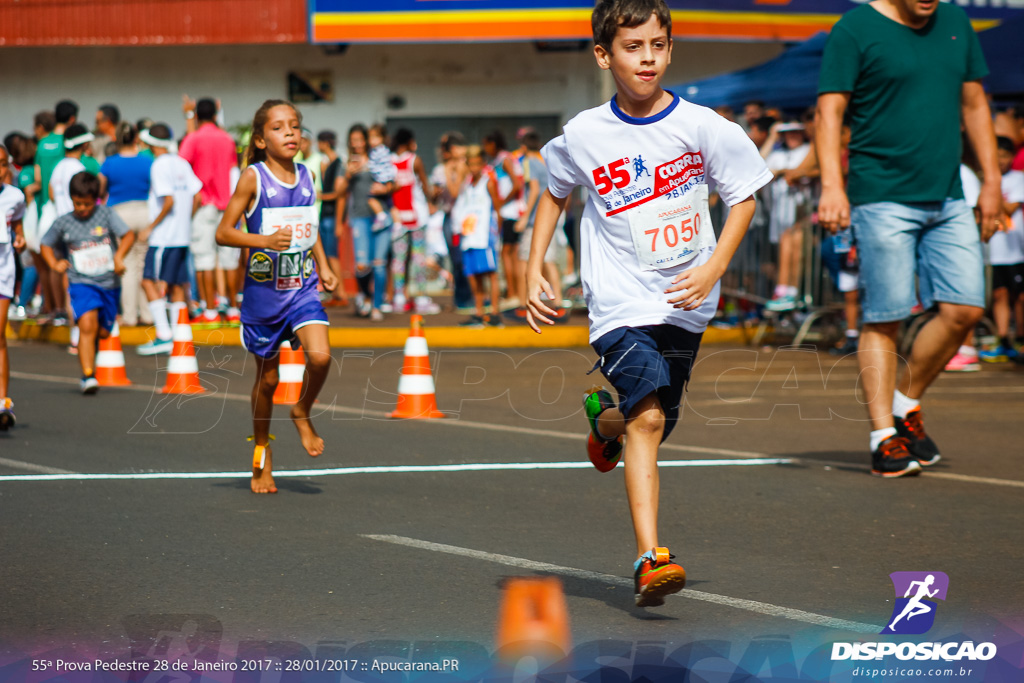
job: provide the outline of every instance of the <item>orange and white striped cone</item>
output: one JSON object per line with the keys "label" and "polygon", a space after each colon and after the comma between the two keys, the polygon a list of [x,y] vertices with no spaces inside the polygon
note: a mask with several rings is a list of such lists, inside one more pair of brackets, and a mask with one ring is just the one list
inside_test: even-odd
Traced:
{"label": "orange and white striped cone", "polygon": [[189,321],[187,308],[182,307],[179,312],[179,317],[173,332],[173,349],[168,363],[166,383],[161,393],[168,394],[194,394],[205,393],[206,389],[201,386],[198,375],[198,365],[193,344],[192,328]]}
{"label": "orange and white striped cone", "polygon": [[119,336],[119,327],[116,321],[108,338],[99,340],[99,346],[96,359],[95,377],[100,386],[127,386],[133,383],[127,378],[125,366],[125,358]]}
{"label": "orange and white striped cone", "polygon": [[399,396],[396,410],[389,414],[389,418],[418,419],[429,419],[444,418],[445,414],[438,410],[436,402],[435,389],[430,367],[428,347],[422,327],[422,316],[414,314],[411,318],[411,329],[405,345],[404,362],[398,389]]}
{"label": "orange and white striped cone", "polygon": [[556,577],[541,578],[512,578],[506,585],[500,610],[496,641],[498,658],[501,662],[513,664],[525,657],[532,657],[545,664],[563,659],[571,651],[571,635],[567,605],[561,583]]}
{"label": "orange and white striped cone", "polygon": [[302,349],[292,349],[290,342],[286,341],[280,346],[279,373],[279,383],[273,397],[273,404],[278,405],[293,405],[300,401],[305,369],[305,358]]}

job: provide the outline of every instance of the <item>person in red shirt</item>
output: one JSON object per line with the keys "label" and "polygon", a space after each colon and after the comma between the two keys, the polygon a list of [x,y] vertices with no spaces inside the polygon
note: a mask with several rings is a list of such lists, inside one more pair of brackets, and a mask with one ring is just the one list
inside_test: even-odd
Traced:
{"label": "person in red shirt", "polygon": [[[215,323],[220,320],[219,303],[225,307],[224,314],[228,323],[236,324],[241,320],[237,304],[237,270],[239,263],[240,249],[217,246],[215,238],[216,231],[232,194],[232,170],[237,168],[237,151],[234,139],[216,124],[217,104],[213,99],[205,98],[197,101],[191,113],[186,107],[186,116],[193,114],[198,127],[186,136],[179,149],[179,155],[188,162],[203,185],[200,195],[201,204],[193,219],[191,251],[194,259],[201,305],[205,309],[200,322]],[[218,292],[216,274],[218,267],[223,271],[225,286]],[[218,294],[225,297],[222,303],[218,301]]]}

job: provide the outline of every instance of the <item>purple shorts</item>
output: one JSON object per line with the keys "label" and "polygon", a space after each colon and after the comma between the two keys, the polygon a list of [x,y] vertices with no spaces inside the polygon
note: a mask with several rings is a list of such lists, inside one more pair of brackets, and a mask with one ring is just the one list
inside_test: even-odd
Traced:
{"label": "purple shorts", "polygon": [[275,356],[284,341],[289,341],[294,349],[299,347],[296,330],[308,325],[329,325],[327,316],[321,303],[316,299],[310,299],[296,307],[286,311],[283,319],[273,324],[247,322],[243,317],[241,328],[241,338],[243,346],[247,351],[261,358],[269,358]]}

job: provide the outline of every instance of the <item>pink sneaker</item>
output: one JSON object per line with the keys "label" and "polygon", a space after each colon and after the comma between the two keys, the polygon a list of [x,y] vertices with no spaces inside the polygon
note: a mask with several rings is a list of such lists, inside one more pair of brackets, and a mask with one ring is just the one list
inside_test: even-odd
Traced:
{"label": "pink sneaker", "polygon": [[959,352],[945,365],[945,371],[950,372],[971,372],[980,371],[981,367],[977,356],[967,355]]}

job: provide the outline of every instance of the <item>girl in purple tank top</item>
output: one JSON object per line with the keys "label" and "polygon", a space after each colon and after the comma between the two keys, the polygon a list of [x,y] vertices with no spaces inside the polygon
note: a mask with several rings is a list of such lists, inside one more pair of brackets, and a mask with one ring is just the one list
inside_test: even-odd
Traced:
{"label": "girl in purple tank top", "polygon": [[[254,441],[252,491],[256,493],[277,493],[272,476],[269,427],[273,408],[273,396],[278,385],[279,347],[285,340],[304,348],[306,361],[301,397],[290,413],[306,452],[315,458],[324,451],[324,442],[311,423],[310,411],[326,379],[331,360],[328,333],[328,321],[318,295],[317,283],[332,292],[339,282],[330,267],[319,239],[314,206],[316,194],[308,169],[294,163],[301,136],[301,116],[294,106],[283,100],[267,100],[255,114],[247,156],[248,168],[243,172],[215,236],[219,245],[247,248],[248,253],[241,318],[242,345],[256,358],[257,373],[253,396]],[[235,229],[244,213],[248,232]]]}

